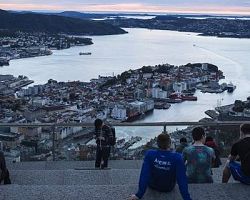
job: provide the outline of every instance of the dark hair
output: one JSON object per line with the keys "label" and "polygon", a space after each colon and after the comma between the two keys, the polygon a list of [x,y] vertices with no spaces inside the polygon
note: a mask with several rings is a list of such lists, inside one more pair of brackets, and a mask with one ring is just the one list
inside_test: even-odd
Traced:
{"label": "dark hair", "polygon": [[194,141],[198,141],[202,139],[203,136],[205,136],[205,133],[203,128],[201,127],[195,127],[192,131],[192,136]]}
{"label": "dark hair", "polygon": [[170,134],[166,134],[162,133],[163,134],[158,135],[157,140],[157,144],[160,149],[167,149],[169,148],[171,143],[171,139],[169,135]]}
{"label": "dark hair", "polygon": [[183,138],[180,138],[180,143],[187,143],[187,139],[185,137],[181,137]]}
{"label": "dark hair", "polygon": [[245,135],[248,134],[250,134],[250,124],[242,124],[240,127],[241,132]]}
{"label": "dark hair", "polygon": [[207,136],[205,140],[205,142],[208,142],[213,141],[213,137],[211,136]]}
{"label": "dark hair", "polygon": [[95,129],[100,129],[102,127],[103,121],[101,119],[97,118],[94,123],[95,127]]}

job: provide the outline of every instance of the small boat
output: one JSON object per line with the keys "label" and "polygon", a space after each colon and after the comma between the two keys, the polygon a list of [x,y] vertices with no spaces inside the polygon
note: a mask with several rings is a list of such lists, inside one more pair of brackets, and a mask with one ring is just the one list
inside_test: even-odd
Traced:
{"label": "small boat", "polygon": [[91,55],[93,53],[89,52],[80,52],[79,55]]}
{"label": "small boat", "polygon": [[227,86],[227,91],[228,93],[232,93],[236,88],[237,87],[230,82]]}
{"label": "small boat", "polygon": [[157,102],[154,104],[154,108],[157,109],[169,109],[171,106],[171,104],[164,102]]}
{"label": "small boat", "polygon": [[182,95],[181,98],[183,101],[197,101],[197,97],[195,96],[193,96],[189,95],[191,96],[187,95]]}

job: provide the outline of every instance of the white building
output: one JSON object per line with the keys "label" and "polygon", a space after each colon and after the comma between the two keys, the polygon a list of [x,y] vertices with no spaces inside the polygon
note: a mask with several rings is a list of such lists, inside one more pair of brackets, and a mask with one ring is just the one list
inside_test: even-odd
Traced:
{"label": "white building", "polygon": [[207,70],[208,68],[208,63],[202,63],[202,70]]}
{"label": "white building", "polygon": [[154,87],[153,89],[152,87],[152,97],[158,99],[162,99],[167,98],[167,91],[165,91],[158,87]]}
{"label": "white building", "polygon": [[143,78],[147,79],[152,78],[153,74],[154,73],[144,73],[143,76]]}
{"label": "white building", "polygon": [[45,106],[48,102],[48,100],[47,99],[39,98],[41,97],[37,98],[33,98],[32,101],[32,105],[34,106],[41,107]]}
{"label": "white building", "polygon": [[114,105],[116,106],[112,109],[111,116],[113,118],[119,120],[125,121],[127,118],[127,112],[126,107],[125,107],[121,105]]}
{"label": "white building", "polygon": [[185,90],[187,90],[187,83],[185,82],[176,82],[174,83],[173,84],[173,90],[176,92],[180,93]]}
{"label": "white building", "polygon": [[145,101],[146,105],[146,111],[149,111],[154,109],[154,100],[147,100]]}
{"label": "white building", "polygon": [[72,134],[76,133],[82,130],[82,127],[63,127],[59,132],[58,137],[57,135],[58,139],[63,139],[67,137]]}

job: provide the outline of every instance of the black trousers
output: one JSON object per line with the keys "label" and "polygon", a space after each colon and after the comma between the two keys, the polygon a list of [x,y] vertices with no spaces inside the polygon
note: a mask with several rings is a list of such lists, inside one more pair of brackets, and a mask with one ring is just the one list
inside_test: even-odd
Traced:
{"label": "black trousers", "polygon": [[98,144],[96,151],[96,158],[95,167],[98,168],[102,168],[100,169],[107,168],[108,166],[108,159],[110,155],[110,147],[108,146],[99,146]]}

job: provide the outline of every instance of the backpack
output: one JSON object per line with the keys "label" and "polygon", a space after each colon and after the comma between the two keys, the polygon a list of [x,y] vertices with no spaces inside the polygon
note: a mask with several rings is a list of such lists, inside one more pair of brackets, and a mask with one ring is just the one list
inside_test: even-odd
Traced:
{"label": "backpack", "polygon": [[250,176],[250,151],[245,155],[244,159],[241,160],[241,168],[244,174],[244,175],[249,176]]}

